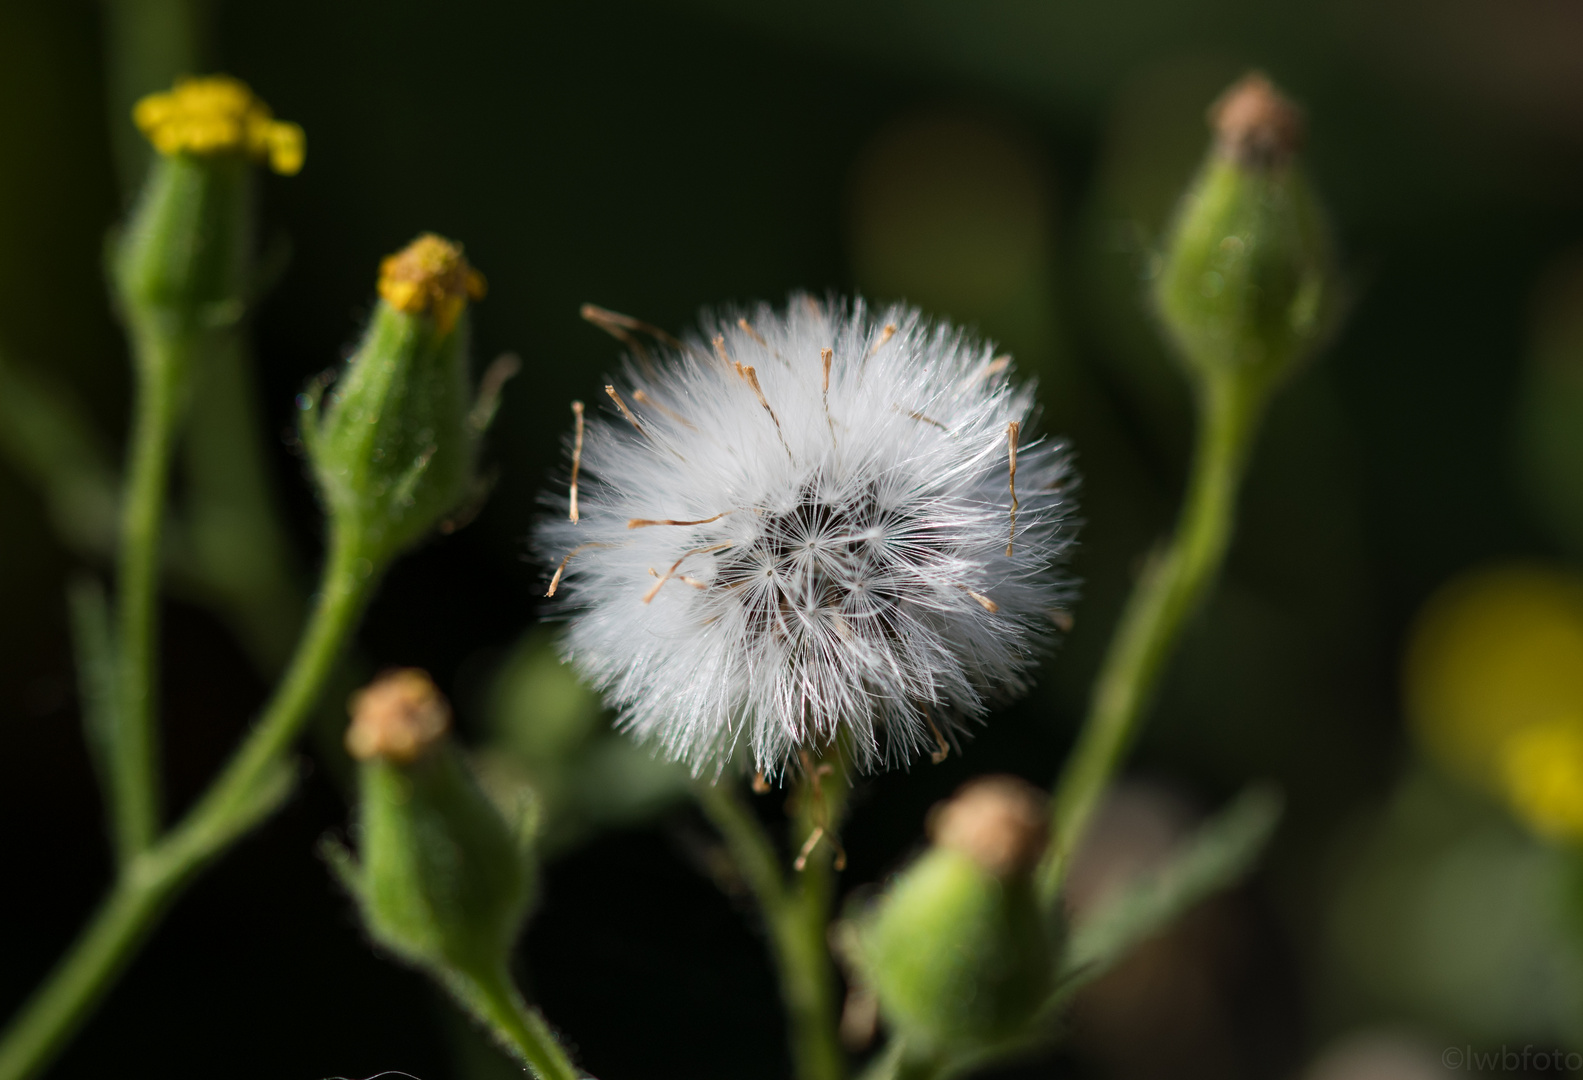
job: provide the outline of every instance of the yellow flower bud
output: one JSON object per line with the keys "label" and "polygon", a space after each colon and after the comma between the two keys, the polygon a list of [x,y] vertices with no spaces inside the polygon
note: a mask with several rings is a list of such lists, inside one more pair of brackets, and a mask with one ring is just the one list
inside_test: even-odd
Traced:
{"label": "yellow flower bud", "polygon": [[430,232],[420,236],[400,252],[386,258],[381,262],[378,292],[389,305],[407,314],[428,314],[433,318],[440,334],[448,333],[469,300],[481,300],[488,291],[484,277],[469,265],[460,246]]}
{"label": "yellow flower bud", "polygon": [[133,121],[159,153],[168,157],[183,154],[198,156],[241,154],[268,163],[272,170],[282,175],[295,175],[303,165],[306,144],[301,126],[274,119],[270,108],[241,81],[225,75],[180,79],[171,91],[152,94],[141,99],[133,109]]}

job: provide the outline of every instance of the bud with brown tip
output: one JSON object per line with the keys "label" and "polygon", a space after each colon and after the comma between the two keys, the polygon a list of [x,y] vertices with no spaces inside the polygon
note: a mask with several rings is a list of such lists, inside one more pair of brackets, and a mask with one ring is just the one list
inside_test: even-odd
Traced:
{"label": "bud with brown tip", "polygon": [[430,751],[449,730],[451,715],[449,705],[426,673],[419,669],[407,668],[387,672],[353,696],[349,704],[352,720],[345,737],[345,746],[349,754],[358,761],[381,759],[400,765],[410,765]]}
{"label": "bud with brown tip", "polygon": [[1208,111],[1215,139],[1203,167],[1184,198],[1166,242],[1164,263],[1154,294],[1163,323],[1199,390],[1212,394],[1239,393],[1258,399],[1307,357],[1322,340],[1338,306],[1331,240],[1320,210],[1297,159],[1303,136],[1302,113],[1257,71],[1232,85]]}
{"label": "bud with brown tip", "polygon": [[858,925],[856,957],[888,1023],[902,1037],[909,1055],[944,1060],[1030,1035],[1054,987],[1058,932],[1037,904],[1031,875],[1045,849],[1048,814],[1044,792],[1013,776],[995,776],[974,780],[930,814],[931,847],[893,881],[885,895]]}
{"label": "bud with brown tip", "polygon": [[533,872],[525,835],[510,826],[480,788],[460,751],[447,739],[451,708],[426,674],[413,668],[388,672],[351,699],[353,718],[345,742],[359,762],[359,860],[335,845],[326,845],[332,866],[356,898],[368,930],[376,940],[414,964],[449,979],[459,975],[480,984],[498,980],[531,901]]}

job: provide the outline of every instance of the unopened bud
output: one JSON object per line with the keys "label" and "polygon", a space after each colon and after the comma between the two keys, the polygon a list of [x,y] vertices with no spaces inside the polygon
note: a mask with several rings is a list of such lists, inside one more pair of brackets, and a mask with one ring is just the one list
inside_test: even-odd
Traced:
{"label": "unopened bud", "polygon": [[267,106],[237,79],[219,76],[179,81],[172,91],[144,97],[134,109],[133,120],[158,151],[115,253],[115,280],[121,307],[136,329],[155,322],[162,333],[191,334],[232,324],[241,317],[251,290],[254,163],[267,162],[275,171],[289,175],[301,169],[304,137],[299,126],[274,120]]}
{"label": "unopened bud", "polygon": [[475,468],[482,429],[492,409],[475,409],[473,383],[469,372],[467,302],[484,294],[483,278],[467,263],[460,246],[428,233],[382,263],[378,286],[381,297],[362,340],[321,409],[322,382],[301,398],[301,433],[333,524],[346,535],[354,536],[372,565],[380,567],[449,517],[478,489]]}
{"label": "unopened bud", "polygon": [[917,1053],[964,1055],[1028,1034],[1053,990],[1057,932],[1037,904],[1031,873],[1045,847],[1046,814],[1044,793],[1013,777],[991,777],[972,782],[930,816],[933,847],[899,875],[858,928],[858,960],[887,1020]]}
{"label": "unopened bud", "polygon": [[487,982],[503,970],[532,898],[533,867],[525,833],[509,825],[480,787],[461,752],[443,736],[451,710],[425,674],[407,669],[383,677],[354,699],[354,720],[347,746],[359,761],[359,865],[346,850],[327,844],[332,864],[357,900],[372,937],[410,961],[443,975],[458,973]]}
{"label": "unopened bud", "polygon": [[450,726],[451,712],[449,705],[426,673],[418,669],[399,669],[382,675],[366,688],[354,695],[350,703],[352,722],[345,736],[345,747],[354,760],[365,761],[379,758],[398,764],[410,764],[426,754],[443,738]]}
{"label": "unopened bud", "polygon": [[1156,283],[1156,300],[1162,319],[1190,374],[1204,387],[1261,395],[1304,360],[1322,340],[1338,305],[1331,241],[1324,219],[1296,158],[1303,130],[1300,112],[1257,72],[1236,83],[1209,111],[1216,138],[1202,169],[1184,197],[1166,243],[1163,267]]}

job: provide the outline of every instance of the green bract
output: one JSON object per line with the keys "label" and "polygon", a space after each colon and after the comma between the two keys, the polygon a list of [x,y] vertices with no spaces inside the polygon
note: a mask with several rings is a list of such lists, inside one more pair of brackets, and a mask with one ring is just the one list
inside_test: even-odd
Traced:
{"label": "green bract", "polygon": [[254,177],[252,162],[237,156],[196,157],[182,154],[154,158],[148,177],[114,253],[115,278],[120,306],[134,320],[161,317],[172,331],[196,331],[229,324],[242,315],[249,286]]}
{"label": "green bract", "polygon": [[376,940],[415,964],[483,979],[502,969],[529,907],[533,891],[533,869],[523,837],[508,825],[474,780],[457,750],[446,742],[412,764],[399,764],[376,758],[359,765],[360,815],[359,866],[340,860],[341,877],[358,899],[367,927]]}
{"label": "green bract", "polygon": [[925,854],[896,880],[872,921],[860,931],[860,948],[866,975],[888,1022],[915,1048],[926,1053],[955,1055],[975,1052],[1026,1034],[1054,987],[1055,949],[1028,874],[1002,879],[986,872],[967,856],[955,850],[936,848]]}
{"label": "green bract", "polygon": [[1059,944],[1051,916],[1041,909],[1032,874],[1045,847],[1047,806],[1042,793],[1016,778],[991,776],[972,781],[930,815],[933,847],[898,876],[871,914],[857,926],[855,957],[887,1020],[902,1039],[907,1057],[941,1063],[971,1058],[996,1048],[1033,1039],[1054,989]]}
{"label": "green bract", "polygon": [[366,558],[379,568],[451,515],[475,489],[475,465],[481,425],[472,422],[473,395],[468,366],[468,322],[465,310],[446,328],[427,312],[409,313],[381,300],[352,359],[320,409],[321,384],[308,394],[300,426],[323,501],[335,527],[356,538]]}
{"label": "green bract", "polygon": [[1224,127],[1221,143],[1214,148],[1182,202],[1166,243],[1164,262],[1154,292],[1162,320],[1196,382],[1234,380],[1262,393],[1300,363],[1321,341],[1336,306],[1332,246],[1321,211],[1290,146],[1262,156],[1228,149]]}

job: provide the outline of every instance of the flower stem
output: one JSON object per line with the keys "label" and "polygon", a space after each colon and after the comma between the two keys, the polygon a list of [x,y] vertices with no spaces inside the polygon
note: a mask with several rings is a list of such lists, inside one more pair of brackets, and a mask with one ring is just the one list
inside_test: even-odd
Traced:
{"label": "flower stem", "polygon": [[[848,1066],[838,1038],[837,979],[827,940],[835,878],[833,864],[833,837],[819,841],[809,853],[803,869],[790,881],[782,869],[775,848],[751,810],[723,783],[697,785],[695,791],[699,804],[723,838],[737,868],[755,897],[769,935],[789,1026],[789,1034],[798,1080],[844,1080]],[[844,809],[847,779],[837,772],[816,785],[800,779],[791,839],[794,847],[801,848],[816,827],[837,828]]]}
{"label": "flower stem", "polygon": [[0,1080],[23,1080],[40,1072],[79,1026],[179,890],[252,826],[275,809],[290,791],[290,774],[284,765],[285,754],[309,714],[377,578],[354,537],[334,536],[315,607],[290,665],[261,717],[218,778],[182,821],[147,849],[123,863],[111,891],[64,958],[0,1035]]}
{"label": "flower stem", "polygon": [[503,1046],[526,1065],[537,1080],[578,1080],[584,1075],[572,1063],[541,1014],[526,1004],[506,973],[502,972],[490,980],[479,980],[452,973],[444,980],[454,997],[487,1026]]}
{"label": "flower stem", "polygon": [[1055,790],[1051,846],[1039,873],[1041,899],[1053,906],[1074,851],[1143,719],[1185,621],[1198,608],[1222,566],[1232,530],[1237,494],[1262,395],[1245,381],[1227,379],[1206,385],[1200,400],[1200,429],[1188,488],[1176,532],[1169,545],[1152,557],[1128,601],[1096,682],[1088,716]]}
{"label": "flower stem", "polygon": [[894,1038],[881,1054],[864,1071],[859,1080],[942,1080],[953,1072],[937,1059],[910,1057],[902,1040]]}
{"label": "flower stem", "polygon": [[118,692],[109,796],[116,852],[123,864],[147,850],[158,835],[160,814],[158,737],[154,722],[157,687],[158,588],[161,533],[180,404],[180,392],[194,347],[190,336],[154,327],[140,327],[133,335],[138,383],[122,514],[117,603]]}

